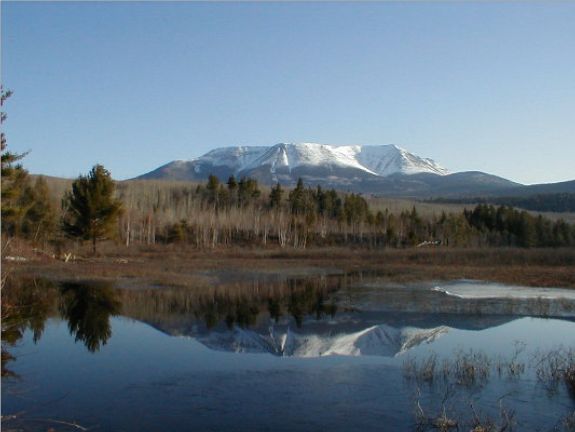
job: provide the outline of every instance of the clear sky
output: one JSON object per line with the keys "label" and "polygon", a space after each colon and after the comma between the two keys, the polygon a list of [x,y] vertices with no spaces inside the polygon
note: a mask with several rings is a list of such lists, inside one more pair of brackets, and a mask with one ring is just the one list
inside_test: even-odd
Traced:
{"label": "clear sky", "polygon": [[396,144],[424,157],[431,157],[452,171],[481,170],[525,183],[551,182],[575,179],[575,2],[503,2],[319,3],[69,2],[2,2],[2,83],[15,92],[3,109],[9,114],[4,128],[12,151],[32,150],[23,163],[33,173],[71,177],[87,172],[95,163],[103,163],[117,179],[135,177],[172,160],[196,158],[214,147],[237,145],[272,145],[279,142],[317,142],[331,144]]}

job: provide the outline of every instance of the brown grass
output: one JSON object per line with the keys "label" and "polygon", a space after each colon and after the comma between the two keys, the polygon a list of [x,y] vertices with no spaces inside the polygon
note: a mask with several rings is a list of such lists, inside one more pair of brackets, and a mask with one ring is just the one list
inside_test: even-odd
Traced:
{"label": "brown grass", "polygon": [[[98,256],[91,256],[87,247],[78,247],[71,251],[77,259],[67,263],[51,257],[49,253],[20,245],[10,245],[3,254],[3,270],[33,276],[61,279],[87,279],[120,280],[128,284],[149,283],[180,286],[202,286],[220,282],[225,275],[237,278],[266,274],[293,275],[303,275],[312,272],[330,273],[366,271],[376,273],[382,281],[399,282],[410,282],[428,280],[472,279],[531,286],[575,288],[575,249],[440,249],[372,250],[364,248],[320,248],[300,250],[273,248],[235,248],[200,250],[190,247],[176,245],[132,246],[128,248],[110,242],[102,245]],[[5,256],[23,256],[28,260],[24,262],[5,262]]]}

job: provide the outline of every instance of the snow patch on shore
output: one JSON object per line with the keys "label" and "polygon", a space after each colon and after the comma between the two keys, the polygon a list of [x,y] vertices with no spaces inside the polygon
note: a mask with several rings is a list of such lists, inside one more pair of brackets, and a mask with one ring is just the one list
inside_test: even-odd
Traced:
{"label": "snow patch on shore", "polygon": [[523,299],[563,299],[575,301],[575,290],[564,288],[527,287],[469,281],[460,281],[432,288],[433,291],[442,292],[447,295],[464,299],[495,299],[500,298]]}

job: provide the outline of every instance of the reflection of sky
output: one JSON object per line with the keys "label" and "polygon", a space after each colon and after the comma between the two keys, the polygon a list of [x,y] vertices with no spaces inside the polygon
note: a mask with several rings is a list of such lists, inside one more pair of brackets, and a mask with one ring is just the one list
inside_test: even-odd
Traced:
{"label": "reflection of sky", "polygon": [[[383,422],[403,428],[412,415],[409,389],[402,380],[399,369],[405,357],[345,357],[335,356],[310,359],[284,358],[266,354],[238,354],[210,350],[191,338],[168,336],[145,324],[125,318],[112,318],[113,337],[96,354],[89,353],[81,342],[75,343],[64,321],[48,320],[43,338],[34,347],[29,332],[20,347],[13,352],[18,357],[12,367],[24,380],[16,385],[35,405],[65,396],[61,401],[39,410],[40,414],[70,419],[82,419],[84,425],[99,424],[103,430],[120,429],[153,430],[161,425],[177,429],[192,427],[203,429],[210,425],[221,428],[270,426],[280,430],[288,424],[294,429],[306,430],[328,424],[334,430],[345,430],[351,423],[370,429]],[[431,344],[423,344],[410,352],[415,355],[426,355],[432,350],[440,353],[450,353],[460,347],[478,349],[493,355],[512,352],[514,340],[525,341],[529,349],[554,347],[558,345],[575,346],[575,323],[551,319],[521,318],[499,326],[480,331],[452,330]],[[548,421],[555,413],[556,401],[539,398],[529,409]],[[5,413],[30,408],[25,399],[6,397],[12,386],[3,386],[3,409]],[[518,388],[523,384],[512,384]]]}
{"label": "reflection of sky", "polygon": [[459,348],[480,350],[492,356],[503,355],[512,355],[516,341],[526,342],[528,351],[533,351],[537,349],[548,350],[560,345],[567,346],[575,346],[575,323],[561,320],[523,317],[499,326],[477,331],[451,329],[447,335],[434,341],[431,345],[417,347],[411,352],[415,355],[427,352],[431,349],[439,353],[451,353]]}

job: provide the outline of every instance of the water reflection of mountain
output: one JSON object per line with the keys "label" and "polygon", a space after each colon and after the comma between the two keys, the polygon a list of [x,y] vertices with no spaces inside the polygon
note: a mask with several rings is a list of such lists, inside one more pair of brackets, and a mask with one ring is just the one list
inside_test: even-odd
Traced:
{"label": "water reflection of mountain", "polygon": [[395,315],[383,314],[344,313],[335,318],[318,321],[312,318],[305,320],[301,328],[297,328],[291,320],[287,318],[281,322],[267,321],[255,327],[248,328],[219,326],[209,329],[201,322],[196,321],[188,322],[183,318],[178,326],[173,319],[170,327],[164,322],[149,323],[160,331],[173,336],[190,336],[212,350],[242,353],[261,353],[265,352],[280,356],[309,357],[317,357],[327,355],[348,355],[352,356],[369,355],[389,357],[405,352],[421,344],[432,342],[454,328],[480,330],[500,325],[513,320],[514,317],[491,316],[462,318],[458,316],[448,316],[438,317],[410,314]]}
{"label": "water reflection of mountain", "polygon": [[447,315],[374,312],[357,312],[340,312],[334,317],[317,320],[313,316],[304,320],[301,327],[297,327],[293,319],[286,317],[277,322],[264,313],[258,318],[258,324],[250,327],[235,326],[230,328],[223,324],[209,329],[200,319],[182,316],[178,319],[173,316],[168,320],[145,321],[162,332],[174,336],[189,336],[213,350],[243,353],[261,353],[265,352],[280,356],[315,357],[326,355],[372,355],[389,357],[404,352],[421,344],[432,342],[452,329],[482,330],[504,324],[518,318],[510,316],[463,316],[455,314]]}
{"label": "water reflection of mountain", "polygon": [[545,300],[479,299],[469,300],[451,297],[423,286],[399,287],[348,286],[341,278],[310,278],[269,285],[265,287],[244,285],[228,291],[199,294],[185,289],[143,290],[124,292],[124,314],[147,323],[168,335],[192,337],[210,349],[234,352],[269,353],[280,356],[314,357],[324,355],[369,355],[392,356],[424,343],[432,341],[452,329],[482,330],[504,324],[524,315],[567,317],[571,312],[572,305]]}
{"label": "water reflection of mountain", "polygon": [[391,306],[394,302],[385,301],[379,305],[383,310],[374,310],[375,305],[370,303],[369,310],[362,310],[362,303],[346,301],[339,287],[332,288],[328,282],[324,280],[286,286],[251,289],[247,287],[223,294],[215,292],[210,295],[200,295],[184,290],[156,290],[123,292],[124,302],[123,314],[145,322],[169,335],[192,337],[210,349],[233,352],[268,353],[280,356],[313,357],[332,354],[341,355],[368,355],[393,356],[423,343],[430,342],[444,334],[451,328],[478,330],[500,325],[513,320],[513,316],[506,315],[462,314],[456,309],[451,313],[404,312],[402,308],[409,307],[409,303],[398,302],[395,312]]}
{"label": "water reflection of mountain", "polygon": [[210,349],[221,351],[244,352],[258,353],[265,352],[280,356],[307,357],[317,357],[327,355],[343,355],[350,356],[369,355],[389,357],[408,350],[413,347],[425,342],[430,342],[449,331],[447,327],[439,327],[431,329],[403,328],[396,328],[382,324],[349,333],[340,328],[335,329],[327,328],[320,332],[317,327],[310,326],[303,329],[295,330],[289,326],[270,326],[265,332],[258,329],[246,329],[237,327],[231,330],[215,331],[204,333],[199,332],[193,337],[198,341]]}
{"label": "water reflection of mountain", "polygon": [[34,340],[41,338],[46,318],[56,317],[67,321],[70,334],[94,353],[112,337],[111,317],[119,314],[150,324],[166,334],[192,337],[212,349],[239,352],[266,352],[281,356],[360,355],[391,356],[435,339],[451,329],[481,330],[503,324],[521,316],[545,316],[572,319],[575,313],[575,302],[538,299],[462,299],[432,290],[430,286],[394,286],[379,284],[346,275],[342,276],[317,276],[284,280],[254,281],[239,280],[201,291],[190,288],[166,288],[116,289],[110,284],[55,283],[26,279],[12,281],[2,290],[3,322],[3,360],[10,359],[6,348],[16,343],[27,329],[33,330]]}

